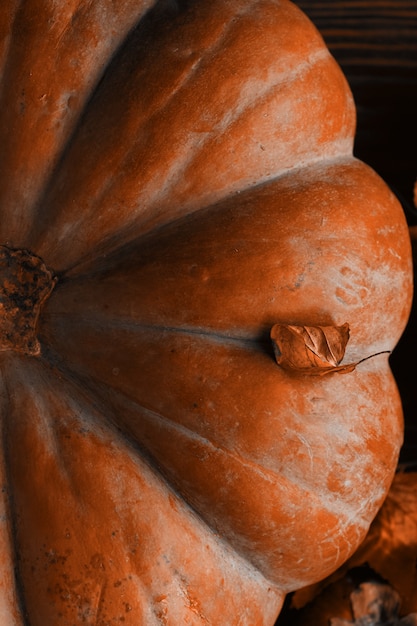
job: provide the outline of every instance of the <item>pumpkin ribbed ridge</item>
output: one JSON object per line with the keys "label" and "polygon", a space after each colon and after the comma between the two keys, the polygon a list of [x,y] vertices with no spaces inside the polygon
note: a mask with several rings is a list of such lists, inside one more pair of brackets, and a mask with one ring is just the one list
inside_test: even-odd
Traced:
{"label": "pumpkin ribbed ridge", "polygon": [[0,241],[7,242],[13,247],[27,247],[24,242],[36,216],[35,209],[70,137],[77,125],[85,107],[107,64],[130,30],[154,3],[154,0],[129,0],[119,3],[108,0],[88,2],[71,0],[52,2],[6,0],[2,3],[0,21],[7,35],[0,70],[0,106],[2,113],[0,121],[0,160],[1,164],[0,199],[3,215],[0,227]]}
{"label": "pumpkin ribbed ridge", "polygon": [[[147,464],[137,450],[109,424],[109,407],[102,413],[99,401],[74,382],[66,379],[40,361],[2,358],[2,382],[6,381],[10,393],[4,407],[11,419],[5,431],[8,489],[14,523],[14,539],[20,555],[17,593],[23,613],[30,615],[32,624],[86,624],[110,623],[116,619],[129,625],[160,626],[164,613],[175,623],[206,623],[216,611],[217,602],[229,606],[221,612],[231,624],[237,614],[249,625],[266,626],[274,622],[280,596],[258,571],[241,559],[218,536],[210,535],[184,503]],[[11,573],[11,587],[5,587],[0,601],[4,607],[4,594],[8,596],[9,606],[13,607],[13,577]],[[18,617],[19,602],[15,604],[9,625],[18,626],[26,622]],[[3,524],[0,528],[0,541],[8,547],[9,529]],[[210,592],[212,579],[216,579],[216,595]],[[149,564],[148,559],[151,551],[158,555]],[[192,522],[191,532],[185,532],[191,516]],[[257,597],[248,601],[255,588]],[[194,559],[201,550],[201,560]]]}
{"label": "pumpkin ribbed ridge", "polygon": [[[45,256],[56,270],[64,269],[100,251],[106,253],[141,234],[258,183],[269,180],[294,167],[350,154],[355,120],[353,103],[345,81],[334,61],[327,52],[320,37],[299,12],[287,9],[287,3],[259,1],[244,4],[246,11],[226,30],[224,24],[225,15],[235,11],[221,2],[212,3],[207,12],[207,34],[202,35],[197,11],[182,23],[181,14],[150,41],[141,35],[132,40],[107,74],[91,103],[50,189],[46,193],[41,205],[42,217],[34,226],[29,244]],[[270,46],[278,44],[274,25],[276,19],[282,20],[279,42],[281,53],[275,67],[271,63]],[[223,81],[215,91],[209,87],[221,75]],[[208,45],[207,54],[199,40],[200,34]],[[170,38],[178,30],[178,47]],[[215,30],[215,42],[211,39],[208,24]],[[123,61],[133,55],[136,65]],[[155,72],[163,77],[156,85]],[[295,125],[300,130],[296,135],[291,130]],[[77,167],[81,158],[85,169]],[[47,216],[48,230],[42,225]],[[119,93],[116,101],[110,94]]]}
{"label": "pumpkin ribbed ridge", "polygon": [[[332,555],[343,562],[367,528],[370,513],[384,497],[386,485],[390,483],[401,438],[401,421],[395,415],[399,408],[385,360],[381,357],[351,376],[310,382],[290,380],[260,348],[215,346],[206,340],[186,340],[177,333],[172,337],[168,332],[145,333],[117,332],[119,349],[111,351],[107,365],[101,346],[107,345],[106,334],[89,327],[82,332],[64,320],[61,329],[58,323],[53,324],[53,338],[46,337],[82,379],[90,380],[93,389],[113,407],[117,423],[145,449],[179,492],[213,529],[226,539],[246,558],[282,588],[287,580],[307,583],[303,576],[312,576],[311,563],[321,569],[325,566],[315,550],[339,536],[339,553]],[[307,492],[311,516],[320,515],[322,539],[311,544],[307,527],[317,524],[305,515],[303,504]],[[282,553],[282,545],[291,545],[291,537],[297,537],[294,556],[282,566],[276,555]],[[385,390],[387,402],[375,404],[365,391],[368,386]],[[337,479],[347,464],[355,475],[363,476],[362,485]],[[368,453],[365,434],[372,430],[374,441]],[[213,481],[213,467],[221,478],[219,483]],[[298,441],[293,434],[301,429],[304,436]],[[180,375],[185,364],[188,372],[186,380]],[[328,572],[337,564],[329,559]],[[321,399],[321,405],[315,405],[314,395]],[[253,488],[257,497],[247,500]],[[290,524],[288,506],[294,512]],[[293,450],[291,457],[286,459],[288,448]],[[383,463],[378,457],[384,448]],[[300,543],[300,536],[306,537],[306,543]],[[304,573],[304,559],[309,566]],[[278,482],[270,482],[274,474]]]}

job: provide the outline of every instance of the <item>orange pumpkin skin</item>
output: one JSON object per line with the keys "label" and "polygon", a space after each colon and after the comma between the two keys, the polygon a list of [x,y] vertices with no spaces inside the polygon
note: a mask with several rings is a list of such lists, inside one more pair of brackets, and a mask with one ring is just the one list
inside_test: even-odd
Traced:
{"label": "orange pumpkin skin", "polygon": [[[1,240],[9,249],[29,249],[57,274],[57,283],[41,311],[37,327],[41,353],[36,357],[7,350],[1,353],[3,436],[0,618],[7,624],[76,624],[272,626],[287,592],[325,577],[351,555],[364,536],[391,484],[402,439],[401,403],[387,359],[407,323],[412,293],[411,254],[406,223],[398,202],[377,175],[351,155],[356,116],[347,83],[309,20],[287,0],[221,0],[165,3],[133,2],[54,3],[40,11],[36,0],[27,0],[21,8],[11,0],[1,4],[0,20],[10,34],[4,47],[0,154]],[[268,334],[273,324],[339,326],[348,321],[351,334],[344,363],[359,363],[353,371],[315,376],[290,372],[276,365]]]}

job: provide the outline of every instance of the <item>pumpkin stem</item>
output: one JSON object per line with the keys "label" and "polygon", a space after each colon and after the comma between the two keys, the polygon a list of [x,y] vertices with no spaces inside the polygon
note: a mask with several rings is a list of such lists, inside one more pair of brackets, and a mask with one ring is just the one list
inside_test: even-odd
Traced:
{"label": "pumpkin stem", "polygon": [[1,244],[0,249],[0,351],[7,351],[11,350],[31,356],[37,356],[41,353],[40,344],[36,335],[38,318],[43,304],[50,295],[58,279],[51,270],[47,268],[42,259],[25,249],[13,249]]}

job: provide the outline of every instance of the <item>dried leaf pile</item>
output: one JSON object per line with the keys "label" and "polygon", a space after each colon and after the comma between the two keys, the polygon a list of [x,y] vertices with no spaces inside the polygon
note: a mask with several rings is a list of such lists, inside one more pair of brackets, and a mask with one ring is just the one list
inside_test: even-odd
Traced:
{"label": "dried leaf pile", "polygon": [[400,599],[399,594],[388,585],[370,582],[361,584],[360,587],[351,593],[350,598],[354,621],[350,621],[338,618],[331,619],[329,626],[417,626],[417,613],[411,614],[403,618],[399,617]]}

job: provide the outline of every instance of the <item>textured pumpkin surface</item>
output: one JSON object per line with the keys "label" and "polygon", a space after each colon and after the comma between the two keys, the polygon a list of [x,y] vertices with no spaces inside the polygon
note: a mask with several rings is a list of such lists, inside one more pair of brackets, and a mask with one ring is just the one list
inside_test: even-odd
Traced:
{"label": "textured pumpkin surface", "polygon": [[[375,173],[352,156],[355,115],[351,95],[343,75],[307,18],[287,0],[222,0],[156,3],[139,1],[48,2],[3,0],[0,10],[2,64],[0,142],[1,244],[9,249],[28,250],[45,262],[44,275],[56,277],[51,295],[38,295],[37,341],[20,337],[13,352],[8,335],[1,354],[2,478],[0,622],[12,625],[155,625],[272,626],[286,592],[324,578],[350,556],[365,535],[391,484],[402,439],[401,403],[387,360],[407,321],[411,297],[411,255],[406,224],[399,203]],[[277,366],[268,333],[275,324],[339,326],[347,322],[351,328],[344,363],[359,363],[353,371],[316,376],[289,372]],[[28,302],[10,287],[10,270],[2,269],[2,307],[8,314]]]}

